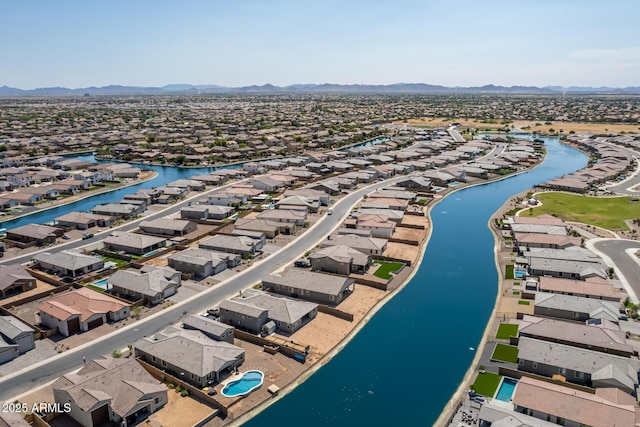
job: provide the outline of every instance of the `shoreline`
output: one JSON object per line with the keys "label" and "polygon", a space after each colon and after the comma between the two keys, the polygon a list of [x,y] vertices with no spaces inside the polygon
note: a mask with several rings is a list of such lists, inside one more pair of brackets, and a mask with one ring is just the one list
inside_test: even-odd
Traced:
{"label": "shoreline", "polygon": [[[315,363],[293,380],[285,387],[281,389],[277,397],[273,397],[264,401],[248,411],[240,415],[229,423],[224,425],[233,426],[238,426],[250,420],[265,410],[270,406],[294,390],[330,361],[352,341],[355,337],[367,324],[379,310],[409,284],[421,266],[424,256],[432,235],[433,227],[431,217],[431,210],[450,195],[465,189],[497,182],[531,171],[540,165],[542,161],[532,167],[522,171],[494,179],[456,187],[432,203],[425,214],[430,225],[420,250],[417,263],[409,276],[395,289],[386,295],[374,305],[353,329],[334,347]],[[487,332],[492,323],[488,322],[475,356],[469,369],[465,374],[465,378],[475,368],[482,353],[480,350],[486,341]],[[466,380],[463,380],[451,399],[449,405],[454,401],[457,394],[461,391]],[[438,424],[449,409],[446,405],[434,425]],[[492,312],[490,319],[494,316],[498,306],[498,298]],[[500,282],[497,290],[499,299],[502,279],[500,276]],[[497,254],[494,243],[494,253],[497,261]],[[491,217],[486,224],[490,227]]]}
{"label": "shoreline", "polygon": [[144,183],[154,179],[158,177],[158,172],[152,171],[151,176],[122,185],[116,184],[115,188],[105,188],[101,190],[97,190],[91,194],[85,194],[72,200],[67,200],[77,196],[71,196],[63,201],[62,203],[56,204],[35,210],[35,211],[15,216],[8,217],[7,215],[0,220],[1,222],[12,221],[30,216],[42,212],[77,202],[85,199],[103,194],[105,194],[125,188]]}

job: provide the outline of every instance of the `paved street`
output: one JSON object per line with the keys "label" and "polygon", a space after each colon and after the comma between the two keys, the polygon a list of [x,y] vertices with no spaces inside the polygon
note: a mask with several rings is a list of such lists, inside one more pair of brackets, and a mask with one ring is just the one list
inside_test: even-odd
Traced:
{"label": "paved street", "polygon": [[615,271],[620,275],[624,276],[625,287],[629,286],[635,295],[635,300],[637,303],[637,296],[640,295],[640,267],[637,261],[625,252],[628,249],[635,249],[640,250],[640,242],[636,241],[615,239],[599,239],[591,244],[595,249],[608,257],[615,266]]}

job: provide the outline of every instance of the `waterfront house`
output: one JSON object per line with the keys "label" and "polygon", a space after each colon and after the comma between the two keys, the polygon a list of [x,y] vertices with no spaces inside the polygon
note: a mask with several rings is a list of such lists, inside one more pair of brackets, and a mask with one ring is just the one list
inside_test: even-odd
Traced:
{"label": "waterfront house", "polygon": [[194,314],[186,316],[183,320],[183,327],[186,329],[198,330],[208,337],[216,341],[224,341],[234,345],[234,327],[218,321],[212,318],[199,315],[192,315]]}
{"label": "waterfront house", "polygon": [[198,330],[179,329],[171,327],[152,336],[142,338],[134,344],[136,357],[198,388],[202,388],[224,379],[245,361],[245,350],[226,341],[217,341],[210,338]]}
{"label": "waterfront house", "polygon": [[524,233],[518,232],[513,234],[513,239],[514,245],[518,247],[521,252],[529,248],[542,248],[565,249],[574,246],[579,246],[583,243],[581,237],[576,237],[563,235],[559,235],[536,233]]}
{"label": "waterfront house", "polygon": [[618,426],[635,426],[640,416],[640,411],[635,398],[615,388],[605,387],[596,389],[595,393],[567,387],[559,383],[555,383],[524,377],[519,381],[512,398],[512,402],[517,412],[524,413],[546,422],[556,425],[577,426],[612,426],[612,420]]}
{"label": "waterfront house", "polygon": [[285,296],[289,296],[328,305],[338,305],[354,290],[355,284],[353,279],[319,273],[295,268],[279,274],[271,274],[262,278],[262,289]]}
{"label": "waterfront house", "polygon": [[168,265],[176,270],[186,274],[192,274],[197,277],[202,278],[217,274],[228,268],[232,268],[241,263],[241,256],[237,254],[226,253],[194,248],[191,248],[172,254],[168,258]]}
{"label": "waterfront house", "polygon": [[129,219],[137,216],[144,212],[145,206],[141,205],[137,205],[129,203],[119,204],[121,203],[110,203],[108,204],[98,205],[92,209],[92,213],[98,215],[109,216],[117,218],[125,219]]}
{"label": "waterfront house", "polygon": [[640,360],[567,345],[520,336],[518,346],[518,367],[520,371],[528,372],[550,378],[554,375],[558,374],[563,376],[567,382],[593,387],[616,387],[630,394],[634,392],[638,382],[638,373],[640,366]]}
{"label": "waterfront house", "polygon": [[[626,342],[626,335],[619,326],[611,322],[603,321],[598,324],[594,324],[590,321],[583,323],[525,315],[518,325],[518,337],[527,337],[545,341],[553,342],[625,357],[631,357],[634,353],[634,348]],[[511,341],[519,341],[516,339]]]}
{"label": "waterfront house", "polygon": [[36,279],[30,275],[24,267],[18,264],[7,264],[5,265],[0,265],[0,297],[4,298],[36,288]]}
{"label": "waterfront house", "polygon": [[422,192],[428,192],[432,191],[433,184],[432,180],[424,177],[417,176],[415,177],[410,177],[395,184],[399,187],[406,188]]}
{"label": "waterfront house", "polygon": [[347,276],[352,273],[364,274],[370,266],[372,260],[370,255],[361,252],[348,246],[342,245],[324,247],[316,251],[309,255],[312,270],[324,271]]}
{"label": "waterfront house", "polygon": [[45,252],[36,254],[32,258],[36,267],[41,270],[55,273],[61,276],[76,278],[90,272],[97,271],[104,268],[104,261],[100,258],[95,257],[67,250],[51,253]]}
{"label": "waterfront house", "polygon": [[382,215],[368,214],[359,214],[356,218],[352,220],[356,229],[367,230],[371,230],[372,236],[380,238],[390,238],[394,231],[396,226],[396,223],[392,221],[387,217]]}
{"label": "waterfront house", "polygon": [[620,305],[619,301],[612,301],[589,298],[577,296],[538,292],[535,296],[535,303],[534,314],[543,316],[576,321],[585,321],[591,319],[600,319],[618,323],[620,315],[619,309]]}
{"label": "waterfront house", "polygon": [[68,374],[57,379],[52,385],[55,402],[60,405],[70,404],[71,409],[68,415],[83,427],[99,427],[106,424],[122,426],[133,426],[168,403],[168,389],[152,376],[134,358],[114,358],[110,356],[102,356],[86,363],[78,372]]}
{"label": "waterfront house", "polygon": [[602,263],[577,261],[571,260],[559,260],[548,258],[530,258],[528,266],[528,274],[535,276],[546,276],[584,280],[588,278],[595,277],[606,278],[607,274]]}
{"label": "waterfront house", "polygon": [[[534,289],[540,292],[544,292],[560,294],[607,300],[618,302],[622,299],[622,293],[606,280],[597,276],[583,280],[566,279],[542,276],[535,283]],[[531,285],[527,284],[527,288]]]}
{"label": "waterfront house", "polygon": [[365,254],[372,255],[382,255],[387,246],[387,240],[385,239],[366,236],[361,236],[354,234],[345,234],[343,235],[331,236],[321,243],[321,247],[325,247],[342,245],[350,247]]}
{"label": "waterfront house", "polygon": [[58,332],[65,336],[69,336],[77,332],[90,330],[110,321],[114,322],[127,318],[130,313],[130,305],[102,293],[86,288],[80,288],[67,292],[58,294],[40,303],[38,307],[40,322],[49,328],[57,328]]}
{"label": "waterfront house", "polygon": [[280,331],[287,333],[295,332],[316,316],[318,309],[317,304],[271,295],[265,292],[253,289],[246,289],[242,294],[231,299],[223,301],[220,305],[220,320],[225,323],[246,329],[257,333],[267,321],[273,320]]}

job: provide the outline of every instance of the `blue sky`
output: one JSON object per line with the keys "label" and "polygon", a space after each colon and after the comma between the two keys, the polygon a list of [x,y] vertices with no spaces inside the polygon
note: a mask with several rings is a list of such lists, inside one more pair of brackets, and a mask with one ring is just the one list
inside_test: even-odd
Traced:
{"label": "blue sky", "polygon": [[640,86],[640,0],[607,2],[586,0],[487,0],[483,1],[439,0],[351,1],[347,0],[295,1],[262,0],[154,1],[133,0],[87,1],[5,1],[0,16],[0,84],[26,89],[53,86],[77,87],[102,86],[111,84],[151,86],[179,83],[237,86],[271,83],[278,86],[299,83],[383,84],[417,82],[451,86],[496,85]]}

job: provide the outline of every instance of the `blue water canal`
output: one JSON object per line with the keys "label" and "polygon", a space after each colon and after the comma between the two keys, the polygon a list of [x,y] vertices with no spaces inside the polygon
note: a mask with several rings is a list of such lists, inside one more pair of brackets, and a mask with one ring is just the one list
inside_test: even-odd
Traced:
{"label": "blue water canal", "polygon": [[547,141],[548,154],[542,165],[532,171],[501,181],[459,191],[447,197],[432,209],[433,234],[418,272],[407,286],[385,305],[343,350],[303,384],[244,425],[251,427],[267,425],[278,419],[296,420],[306,426],[428,426],[434,423],[461,381],[474,356],[469,349],[478,345],[495,302],[498,279],[494,261],[494,239],[486,224],[493,213],[511,196],[545,181],[582,168],[587,162],[586,156],[575,149],[562,145],[554,138]]}

